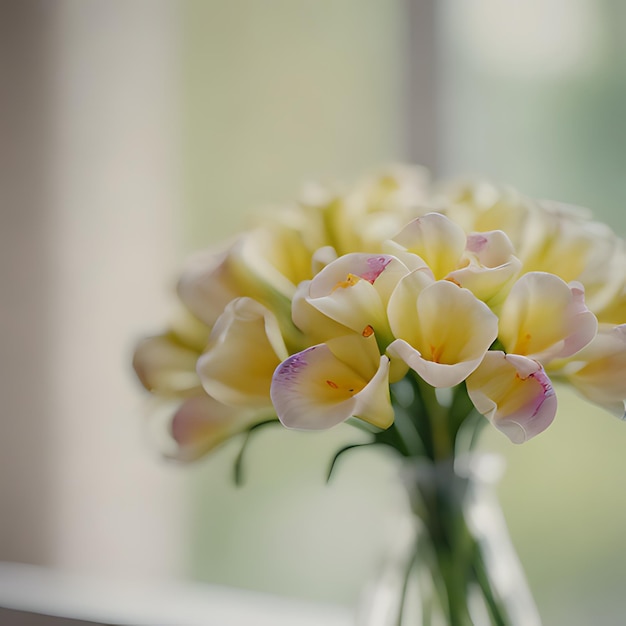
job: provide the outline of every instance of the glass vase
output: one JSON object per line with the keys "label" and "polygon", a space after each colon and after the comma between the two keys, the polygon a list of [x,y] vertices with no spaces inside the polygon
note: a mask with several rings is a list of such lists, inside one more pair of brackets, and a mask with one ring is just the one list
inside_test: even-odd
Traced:
{"label": "glass vase", "polygon": [[469,455],[436,462],[425,459],[413,459],[405,462],[401,474],[408,498],[408,514],[401,515],[377,575],[363,592],[357,612],[356,626],[539,626],[541,622],[517,555],[511,542],[495,489],[503,467],[502,458],[492,455]]}

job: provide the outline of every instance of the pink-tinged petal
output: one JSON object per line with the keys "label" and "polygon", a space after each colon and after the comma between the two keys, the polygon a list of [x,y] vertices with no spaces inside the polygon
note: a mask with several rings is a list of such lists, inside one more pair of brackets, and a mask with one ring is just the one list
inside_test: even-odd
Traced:
{"label": "pink-tinged petal", "polygon": [[195,393],[201,388],[199,380],[195,370],[198,352],[180,343],[172,333],[143,339],[137,346],[133,358],[133,367],[142,385],[148,390],[164,396],[174,396]]}
{"label": "pink-tinged petal", "polygon": [[540,433],[550,425],[555,417],[557,406],[556,396],[550,380],[540,363],[523,356],[495,351],[489,351],[479,366],[466,380],[468,394],[477,410],[514,443],[522,443]]}
{"label": "pink-tinged petal", "polygon": [[492,306],[499,304],[506,295],[511,285],[521,270],[521,261],[514,256],[513,247],[507,235],[501,231],[491,231],[483,233],[473,233],[467,236],[467,246],[462,262],[464,266],[451,272],[446,278],[457,284],[470,290],[476,297]]}
{"label": "pink-tinged petal", "polygon": [[626,419],[626,324],[613,327],[602,325],[594,340],[585,348],[574,356],[564,369],[567,380],[583,395],[592,402],[603,407],[613,414],[622,419]]}
{"label": "pink-tinged petal", "polygon": [[314,299],[331,294],[338,289],[350,287],[351,277],[360,279],[375,287],[381,299],[386,303],[399,280],[408,272],[406,266],[391,255],[376,255],[364,253],[351,253],[342,256],[325,267],[312,281],[310,287],[310,297]]}
{"label": "pink-tinged petal", "polygon": [[[326,344],[316,345],[288,358],[277,368],[272,382],[271,397],[279,419],[286,427],[307,430],[329,429],[353,416],[385,429],[393,422],[393,410],[390,402],[388,377],[389,359],[383,356],[378,358],[378,363],[373,364],[363,347],[356,347],[362,338],[355,335],[332,340]],[[357,350],[349,355],[347,363],[337,356],[345,358],[348,351],[349,343]]]}
{"label": "pink-tinged petal", "polygon": [[408,273],[406,266],[394,257],[387,255],[374,255],[362,253],[353,253],[342,256],[321,270],[309,284],[307,299],[308,303],[326,316],[360,334],[370,325],[380,337],[390,336],[386,313],[387,301],[401,277]]}
{"label": "pink-tinged petal", "polygon": [[571,356],[590,342],[597,332],[597,318],[585,305],[583,286],[577,283],[566,284],[563,280],[552,274],[541,272],[532,272],[522,276],[513,286],[501,309],[499,328],[499,338],[507,352],[528,356],[546,363],[553,359]]}
{"label": "pink-tinged petal", "polygon": [[170,426],[170,433],[176,444],[176,450],[169,454],[170,458],[185,462],[193,461],[205,455],[230,438],[242,432],[262,419],[258,414],[237,410],[222,404],[203,393],[189,398],[182,402],[174,414]]}
{"label": "pink-tinged petal", "polygon": [[[398,287],[398,295],[394,294],[389,305],[389,318],[392,331],[397,339],[390,344],[387,351],[390,356],[400,358],[430,384],[436,387],[445,387],[458,384],[477,367],[486,352],[497,336],[497,318],[487,305],[480,301],[469,291],[459,287],[448,281],[429,282],[418,271],[403,280]],[[411,300],[411,292],[414,288],[415,292]]]}
{"label": "pink-tinged petal", "polygon": [[237,406],[267,406],[270,402],[269,392],[273,373],[277,365],[288,355],[275,315],[264,306],[249,298],[238,298],[230,303],[215,324],[206,351],[198,358],[197,371],[206,392],[222,403]]}
{"label": "pink-tinged petal", "polygon": [[457,269],[466,245],[466,235],[462,228],[440,213],[429,213],[421,217],[417,218],[405,226],[392,240],[407,251],[421,257],[431,269],[436,279],[442,279],[453,270]]}

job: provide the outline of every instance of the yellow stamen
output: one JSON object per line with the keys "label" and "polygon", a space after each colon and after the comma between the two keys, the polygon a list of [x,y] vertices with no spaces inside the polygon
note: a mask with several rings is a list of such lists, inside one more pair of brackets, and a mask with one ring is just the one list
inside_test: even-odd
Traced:
{"label": "yellow stamen", "polygon": [[362,279],[358,276],[351,273],[350,272],[347,276],[345,281],[340,281],[334,286],[333,291],[339,288],[347,288],[353,286]]}

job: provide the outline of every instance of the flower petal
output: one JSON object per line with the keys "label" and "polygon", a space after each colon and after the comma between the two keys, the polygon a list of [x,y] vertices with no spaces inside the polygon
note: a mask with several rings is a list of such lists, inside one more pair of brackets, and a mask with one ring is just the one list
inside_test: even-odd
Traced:
{"label": "flower petal", "polygon": [[603,407],[621,419],[626,419],[626,324],[613,327],[603,325],[593,341],[581,351],[574,356],[569,364],[565,366],[566,378],[578,391],[591,401]]}
{"label": "flower petal", "polygon": [[422,379],[432,386],[440,388],[455,386],[464,380],[481,362],[482,355],[474,359],[457,363],[439,363],[423,357],[421,353],[404,340],[398,339],[390,344],[387,351],[392,360],[400,359],[409,367],[419,374]]}
{"label": "flower petal", "polygon": [[436,279],[442,279],[449,273],[458,268],[460,259],[465,249],[466,243],[466,236],[462,228],[440,213],[429,213],[415,219],[405,226],[392,240],[403,249],[422,258],[432,271]]}
{"label": "flower petal", "polygon": [[496,428],[502,432],[514,443],[523,443],[546,429],[552,422],[556,414],[557,402],[553,387],[541,364],[523,356],[495,351],[489,351],[479,366],[466,380],[468,394],[478,411],[484,415]]}
{"label": "flower petal", "polygon": [[326,316],[360,334],[368,327],[372,327],[376,334],[382,337],[389,337],[390,333],[386,313],[387,302],[399,280],[409,272],[406,266],[397,259],[389,255],[376,255],[361,253],[353,253],[342,256],[328,265],[315,276],[309,285],[308,302]]}
{"label": "flower petal", "polygon": [[545,363],[552,359],[570,356],[588,344],[596,334],[597,322],[595,315],[585,306],[583,285],[575,283],[568,285],[561,279],[554,275],[542,272],[532,272],[522,276],[513,286],[501,309],[499,327],[499,338],[508,353],[521,354],[541,361]]}
{"label": "flower petal", "polygon": [[506,295],[511,284],[519,273],[522,262],[513,255],[513,247],[507,235],[501,231],[492,231],[483,233],[473,233],[467,236],[467,245],[464,257],[465,266],[448,274],[447,279],[470,290],[478,298],[493,307],[501,302]]}
{"label": "flower petal", "polygon": [[223,311],[228,302],[241,295],[241,288],[232,271],[229,259],[230,248],[222,252],[207,251],[198,253],[190,258],[177,284],[177,292],[180,299],[193,315],[211,328]]}
{"label": "flower petal", "polygon": [[170,430],[171,435],[177,445],[177,449],[169,456],[174,459],[186,462],[195,460],[203,456],[228,439],[242,432],[262,419],[259,415],[248,411],[242,411],[229,407],[202,393],[187,399],[180,405],[171,419]]}
{"label": "flower petal", "polygon": [[374,339],[365,339],[357,335],[335,338],[325,344],[318,344],[288,358],[277,368],[272,382],[271,397],[280,420],[286,427],[307,430],[317,430],[330,428],[354,416],[381,428],[387,428],[393,421],[393,411],[390,400],[388,379],[389,359],[384,356],[377,358],[377,363],[372,363],[372,353],[378,355]]}
{"label": "flower petal", "polygon": [[469,291],[459,287],[448,281],[438,281],[428,284],[416,293],[410,307],[410,289],[414,286],[419,290],[424,281],[419,270],[403,280],[398,289],[405,292],[400,296],[390,299],[389,312],[390,325],[396,339],[388,348],[388,353],[403,360],[432,386],[439,387],[451,386],[459,383],[476,368],[497,336],[497,318],[489,308]]}
{"label": "flower petal", "polygon": [[197,372],[207,393],[223,403],[238,406],[261,406],[270,404],[269,392],[273,373],[277,365],[288,355],[275,315],[261,304],[249,298],[238,298],[230,303],[217,321],[212,331],[207,349],[199,358],[197,364]]}
{"label": "flower petal", "polygon": [[162,335],[146,338],[137,345],[133,358],[133,367],[140,381],[147,390],[166,396],[175,396],[191,393],[196,393],[201,387],[195,368],[198,356],[198,352],[182,344],[172,332]]}
{"label": "flower petal", "polygon": [[318,343],[322,343],[330,338],[348,334],[352,331],[348,327],[327,316],[311,304],[308,299],[310,281],[303,281],[298,287],[292,301],[292,319],[295,325],[304,335],[305,339],[309,345]]}

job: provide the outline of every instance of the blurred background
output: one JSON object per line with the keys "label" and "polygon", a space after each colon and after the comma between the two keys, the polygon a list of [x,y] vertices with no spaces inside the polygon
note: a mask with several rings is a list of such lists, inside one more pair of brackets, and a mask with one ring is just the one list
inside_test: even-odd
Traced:
{"label": "blurred background", "polygon": [[[0,456],[0,560],[40,564],[71,572],[137,579],[197,580],[352,606],[376,567],[399,500],[394,463],[383,455],[360,451],[345,459],[331,484],[325,485],[326,466],[336,447],[352,438],[348,427],[310,436],[267,428],[253,441],[246,459],[246,485],[235,489],[230,476],[238,442],[230,442],[211,457],[187,468],[165,463],[151,445],[145,399],[129,368],[133,347],[140,336],[161,331],[169,316],[177,271],[186,255],[238,230],[255,207],[291,200],[308,180],[351,180],[389,162],[408,161],[427,165],[437,177],[473,174],[512,184],[531,195],[589,206],[622,235],[626,234],[626,4],[608,0],[439,0],[267,0],[204,1],[126,0],[3,1],[0,5],[0,277],[1,413]],[[514,447],[495,432],[487,431],[482,447],[504,454],[508,466],[499,493],[513,538],[546,624],[621,625],[626,611],[626,561],[625,424],[563,392],[556,422],[545,434],[521,447]]]}

